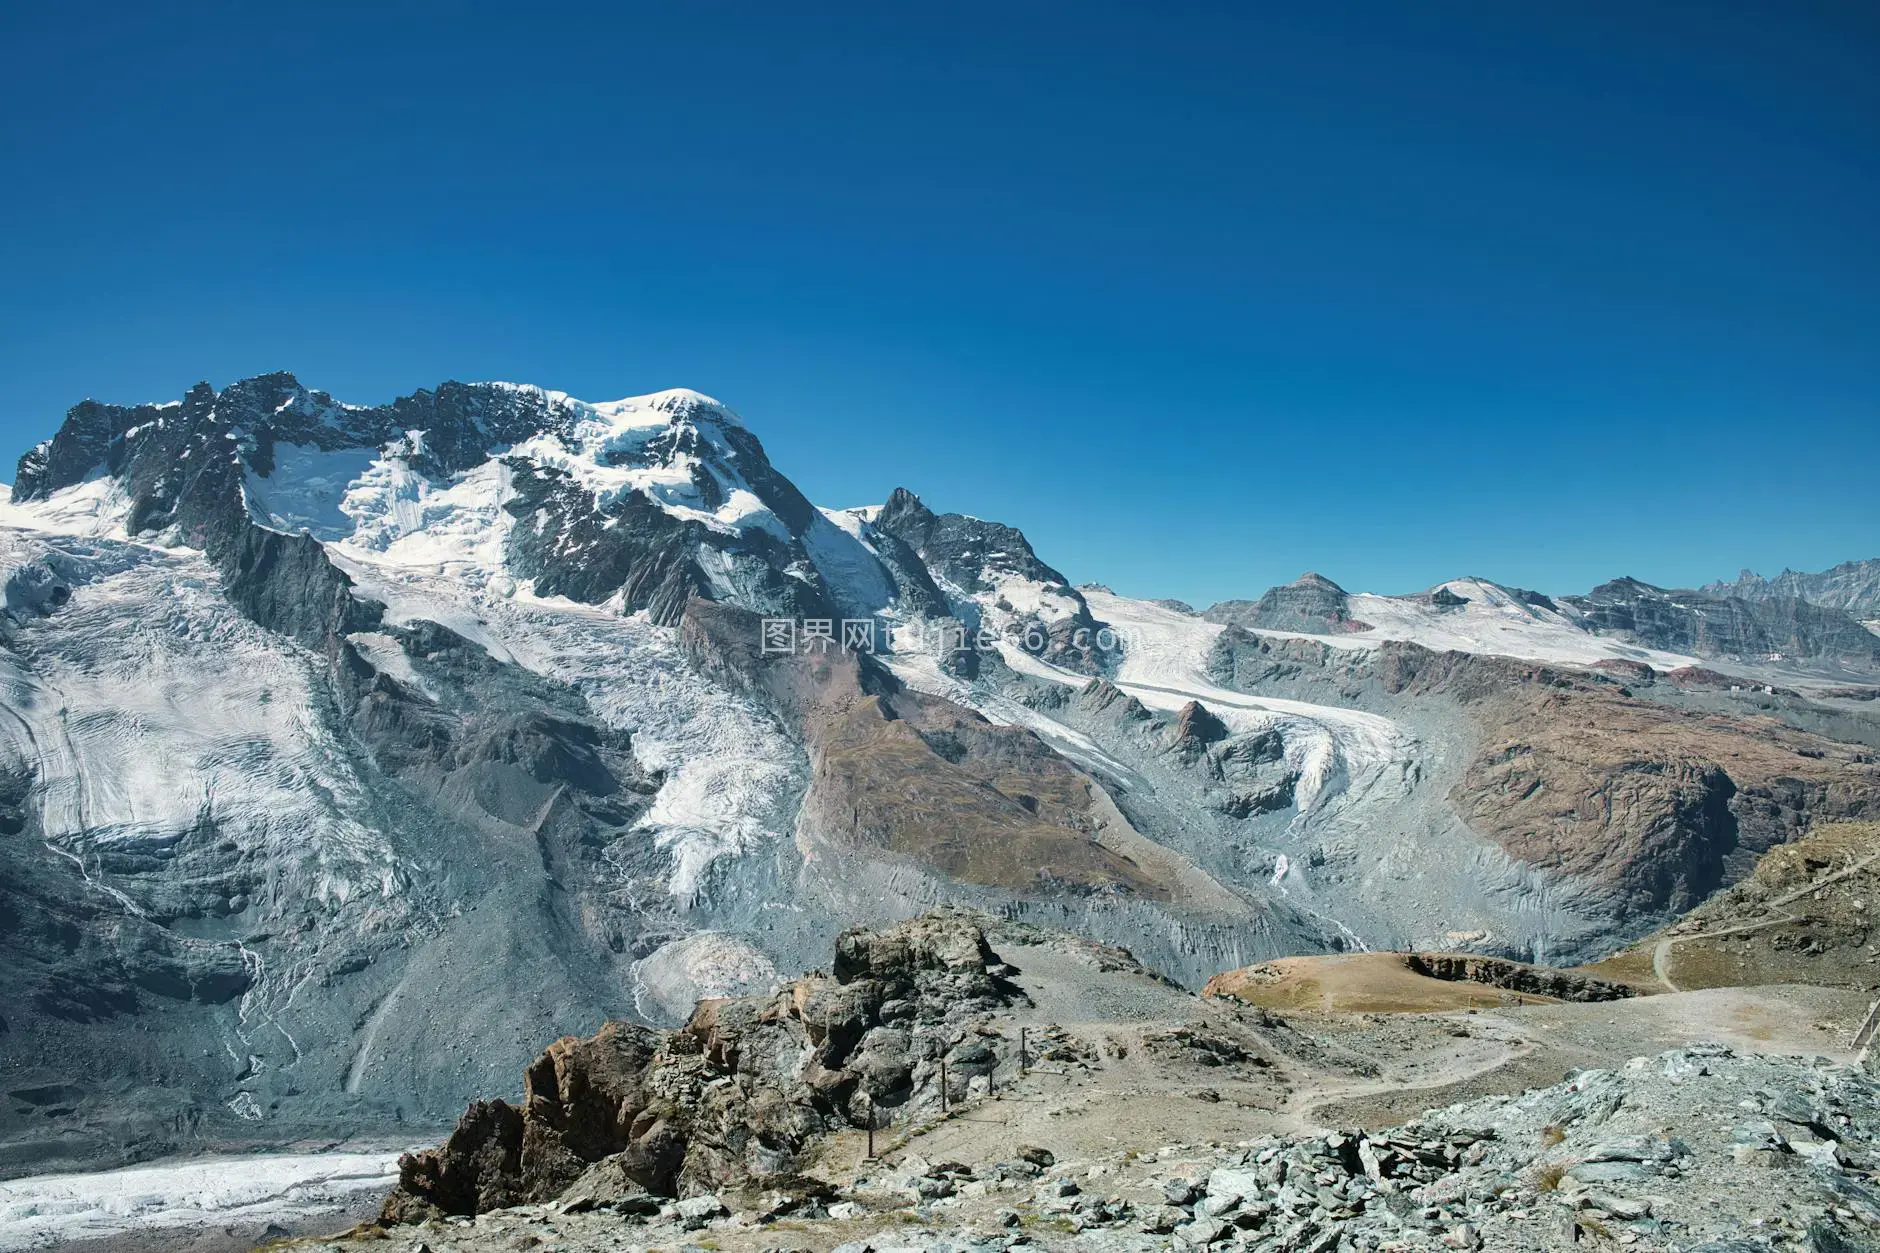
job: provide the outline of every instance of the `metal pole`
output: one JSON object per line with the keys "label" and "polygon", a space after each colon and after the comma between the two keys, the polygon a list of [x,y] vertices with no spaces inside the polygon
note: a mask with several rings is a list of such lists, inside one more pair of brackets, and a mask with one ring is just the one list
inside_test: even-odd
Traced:
{"label": "metal pole", "polygon": [[1019,1047],[1019,1069],[1021,1075],[1027,1073],[1028,1067],[1027,1038],[1027,1028],[1021,1025]]}
{"label": "metal pole", "polygon": [[874,1136],[875,1110],[872,1095],[866,1102],[867,1146],[867,1157],[872,1161],[875,1157],[875,1143]]}
{"label": "metal pole", "polygon": [[946,1059],[944,1053],[940,1060],[940,1093],[943,1116],[948,1112],[948,1075]]}

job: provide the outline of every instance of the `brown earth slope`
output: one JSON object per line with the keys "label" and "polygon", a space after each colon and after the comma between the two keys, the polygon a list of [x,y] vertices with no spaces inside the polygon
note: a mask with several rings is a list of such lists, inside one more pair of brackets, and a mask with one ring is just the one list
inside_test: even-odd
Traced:
{"label": "brown earth slope", "polygon": [[1642,700],[1609,679],[1523,662],[1387,644],[1375,659],[1387,690],[1400,695],[1446,695],[1464,705],[1479,727],[1479,744],[1449,799],[1461,817],[1521,861],[1605,887],[1619,913],[1688,909],[1730,879],[1732,867],[1800,835],[1818,822],[1880,814],[1880,766],[1871,750],[1794,729],[1770,718],[1694,712]]}
{"label": "brown earth slope", "polygon": [[1786,983],[1855,988],[1880,988],[1880,822],[1826,824],[1802,839],[1767,852],[1747,878],[1711,898],[1674,925],[1601,962],[1584,968],[1585,973],[1667,991]]}
{"label": "brown earth slope", "polygon": [[1179,905],[1220,916],[1246,917],[1250,908],[1184,858],[1136,832],[1099,785],[1026,729],[996,724],[951,702],[906,688],[870,658],[840,649],[765,655],[755,614],[695,599],[687,606],[680,629],[688,654],[703,669],[756,696],[800,736],[810,756],[812,776],[798,830],[806,857],[866,855],[906,860],[960,882],[1043,896],[1117,894]]}

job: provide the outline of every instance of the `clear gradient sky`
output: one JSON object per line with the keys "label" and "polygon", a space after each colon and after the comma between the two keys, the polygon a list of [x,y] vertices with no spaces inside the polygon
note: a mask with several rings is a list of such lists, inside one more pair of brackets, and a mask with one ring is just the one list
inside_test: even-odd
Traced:
{"label": "clear gradient sky", "polygon": [[451,377],[521,379],[596,400],[685,384],[740,409],[782,468],[822,504],[864,504],[905,483],[936,506],[1011,521],[1072,578],[1206,603],[1319,569],[1354,590],[1408,591],[1463,573],[1564,592],[1624,573],[1669,585],[1880,554],[1880,4],[1768,0],[1151,5],[1037,3],[927,5],[6,5],[0,34],[0,450],[9,462],[84,395],[129,403],[282,367],[344,399],[372,403]]}

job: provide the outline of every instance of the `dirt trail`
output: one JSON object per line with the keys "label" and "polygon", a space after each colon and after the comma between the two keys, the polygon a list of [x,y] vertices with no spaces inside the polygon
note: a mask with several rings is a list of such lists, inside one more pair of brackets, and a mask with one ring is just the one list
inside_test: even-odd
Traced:
{"label": "dirt trail", "polygon": [[1292,1091],[1278,1112],[1280,1129],[1292,1135],[1333,1130],[1315,1121],[1315,1111],[1327,1105],[1387,1094],[1394,1096],[1443,1088],[1485,1076],[1532,1055],[1540,1045],[1526,1029],[1501,1018],[1496,1025],[1510,1030],[1508,1037],[1470,1037],[1502,1046],[1494,1049],[1458,1049],[1458,1054],[1419,1067],[1414,1062],[1407,1072],[1389,1072],[1374,1078],[1358,1079],[1328,1076],[1297,1067]]}
{"label": "dirt trail", "polygon": [[[1791,914],[1778,915],[1722,929],[1702,931],[1661,939],[1653,949],[1653,974],[1667,990],[1674,993],[1684,990],[1670,978],[1668,966],[1672,951],[1676,946],[1693,940],[1711,939],[1763,929],[1785,923],[1798,921],[1798,916]],[[1876,853],[1766,903],[1768,909],[1778,909],[1859,872],[1880,858],[1880,853]]]}

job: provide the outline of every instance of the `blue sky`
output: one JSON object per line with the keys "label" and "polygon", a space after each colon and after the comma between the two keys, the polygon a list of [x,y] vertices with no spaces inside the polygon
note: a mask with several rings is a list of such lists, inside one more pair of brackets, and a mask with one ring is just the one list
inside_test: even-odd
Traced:
{"label": "blue sky", "polygon": [[685,384],[741,410],[779,464],[822,504],[861,504],[905,483],[936,506],[1010,520],[1072,578],[1208,603],[1318,569],[1355,590],[1407,591],[1465,572],[1560,592],[1624,573],[1668,584],[1880,554],[1880,74],[1880,8],[1867,4],[1387,2],[1314,5],[422,6],[12,6],[1,38],[0,445],[10,460],[83,396],[133,402],[282,367],[346,400],[379,401],[449,377],[523,379],[598,399]]}

